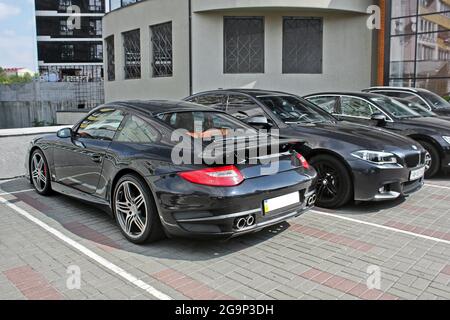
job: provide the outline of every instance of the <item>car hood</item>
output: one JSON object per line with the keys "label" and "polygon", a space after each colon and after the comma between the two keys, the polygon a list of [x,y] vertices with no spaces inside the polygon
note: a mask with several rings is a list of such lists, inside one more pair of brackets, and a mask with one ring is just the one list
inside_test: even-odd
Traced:
{"label": "car hood", "polygon": [[[356,124],[344,121],[333,123],[323,123],[305,126],[303,125],[292,125],[293,129],[298,132],[300,138],[303,134],[301,133],[319,136],[323,139],[329,140],[329,145],[333,145],[340,146],[344,143],[353,145],[353,149],[360,149],[380,151],[395,151],[401,149],[412,150],[413,145],[420,148],[420,146],[410,139],[383,129],[379,128]],[[304,140],[308,140],[306,136]]]}
{"label": "car hood", "polygon": [[448,120],[443,119],[434,117],[424,117],[420,118],[406,119],[401,120],[401,123],[404,124],[416,127],[419,127],[423,129],[434,131],[439,135],[444,134],[450,134],[450,121]]}

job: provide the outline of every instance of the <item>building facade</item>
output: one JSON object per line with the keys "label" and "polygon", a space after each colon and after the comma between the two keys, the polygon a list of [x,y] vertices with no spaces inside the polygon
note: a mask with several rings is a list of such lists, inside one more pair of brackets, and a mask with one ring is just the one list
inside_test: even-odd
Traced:
{"label": "building facade", "polygon": [[98,81],[103,78],[103,53],[102,30],[102,18],[109,9],[109,0],[64,0],[35,0],[37,41],[38,61],[39,70],[42,80],[54,82],[68,81],[73,82],[85,82]]}
{"label": "building facade", "polygon": [[386,72],[388,81],[391,85],[427,88],[442,95],[450,93],[450,0],[392,0],[388,18],[389,43],[390,48],[387,48],[389,55]]}
{"label": "building facade", "polygon": [[[377,84],[408,84],[427,87],[436,82],[434,78],[424,82],[422,65],[441,66],[440,77],[448,76],[442,68],[448,67],[448,60],[446,55],[448,27],[442,25],[447,11],[442,11],[438,19],[427,19],[438,23],[429,35],[436,37],[433,54],[427,51],[425,43],[425,35],[416,30],[417,46],[423,43],[422,51],[428,62],[422,64],[422,55],[408,56],[410,42],[397,44],[396,34],[391,32],[397,17],[392,15],[398,7],[404,8],[407,3],[416,2],[416,8],[444,8],[448,0],[427,1],[423,0],[247,0],[144,0],[122,3],[123,7],[110,11],[104,19],[105,67],[105,97],[107,101],[126,99],[178,99],[200,91],[221,88],[255,88],[281,90],[302,95],[319,91],[334,90],[359,90]],[[381,7],[381,31],[369,28],[368,21],[372,12],[372,4]],[[413,59],[415,73],[399,75],[399,70],[407,71]],[[416,9],[415,16],[421,15],[423,9]],[[448,81],[437,90],[443,92]]]}

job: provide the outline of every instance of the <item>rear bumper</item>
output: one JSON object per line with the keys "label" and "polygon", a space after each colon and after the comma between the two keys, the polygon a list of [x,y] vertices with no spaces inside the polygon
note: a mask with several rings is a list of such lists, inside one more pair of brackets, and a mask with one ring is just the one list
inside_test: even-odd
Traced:
{"label": "rear bumper", "polygon": [[[216,238],[225,239],[259,231],[270,226],[300,215],[314,206],[308,201],[316,197],[313,182],[316,176],[315,171],[311,171],[309,176],[297,170],[292,170],[274,175],[245,180],[240,186],[229,188],[216,188],[197,185],[188,182],[176,176],[169,179],[164,179],[153,181],[156,191],[157,204],[162,224],[168,234],[172,236],[198,238]],[[300,202],[274,211],[264,215],[263,201],[296,192],[299,193]],[[242,219],[250,219],[251,223],[240,227],[237,222]]]}
{"label": "rear bumper", "polygon": [[354,177],[354,196],[356,201],[380,201],[393,200],[403,196],[407,196],[421,189],[424,184],[424,178],[418,179],[414,181],[410,181],[410,172],[421,168],[420,166],[415,168],[397,167],[384,168],[367,163],[363,161],[352,161],[352,166]]}

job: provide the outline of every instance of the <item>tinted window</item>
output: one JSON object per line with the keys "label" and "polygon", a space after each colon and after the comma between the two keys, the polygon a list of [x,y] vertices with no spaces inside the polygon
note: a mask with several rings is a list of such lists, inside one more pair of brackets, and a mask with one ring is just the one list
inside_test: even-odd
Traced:
{"label": "tinted window", "polygon": [[438,109],[445,108],[450,108],[450,103],[449,103],[444,99],[439,96],[438,95],[431,92],[422,92],[421,95],[436,108]]}
{"label": "tinted window", "polygon": [[259,116],[263,116],[267,117],[263,109],[255,102],[251,98],[241,95],[230,95],[228,98],[228,103],[226,109],[227,113],[238,119],[243,120],[252,117]]}
{"label": "tinted window", "polygon": [[379,111],[368,102],[364,100],[358,98],[348,97],[341,97],[341,107],[340,114],[346,116],[358,117],[369,118],[375,113]]}
{"label": "tinted window", "polygon": [[335,111],[336,97],[310,97],[312,98],[307,98],[307,100],[319,106],[326,111],[330,113],[334,113]]}
{"label": "tinted window", "polygon": [[117,136],[115,140],[120,142],[143,143],[152,143],[158,140],[160,135],[156,129],[147,122],[140,118],[134,115],[129,117],[121,127],[121,129]]}
{"label": "tinted window", "polygon": [[414,94],[406,92],[392,92],[394,91],[378,92],[379,91],[375,92],[378,93],[391,97],[405,99],[417,104],[418,104],[425,108],[430,109],[428,105],[418,96]]}
{"label": "tinted window", "polygon": [[108,140],[112,140],[124,117],[123,111],[108,108],[104,108],[97,111],[89,115],[80,125],[77,132],[78,135],[83,138],[96,139]]}
{"label": "tinted window", "polygon": [[370,100],[381,107],[396,118],[409,118],[420,117],[420,114],[417,113],[412,110],[403,104],[393,99],[384,97],[380,97],[382,98],[371,98]]}
{"label": "tinted window", "polygon": [[273,114],[286,123],[316,123],[334,121],[334,118],[318,108],[304,100],[300,100],[299,98],[292,96],[263,96],[258,98],[264,105],[268,107]]}
{"label": "tinted window", "polygon": [[224,95],[216,94],[212,94],[214,95],[204,95],[195,97],[192,101],[193,102],[203,105],[218,109],[224,109]]}
{"label": "tinted window", "polygon": [[252,130],[250,127],[226,114],[211,112],[177,112],[179,113],[174,113],[158,115],[158,118],[165,122],[167,124],[173,129],[183,129],[188,131],[190,136],[197,138],[201,138],[210,137],[214,135],[219,135],[226,136],[231,133],[231,130],[243,129],[244,130]]}

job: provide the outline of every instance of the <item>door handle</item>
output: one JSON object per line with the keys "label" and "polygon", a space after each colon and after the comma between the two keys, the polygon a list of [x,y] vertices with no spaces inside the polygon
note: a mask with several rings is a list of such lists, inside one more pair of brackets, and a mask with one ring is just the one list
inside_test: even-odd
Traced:
{"label": "door handle", "polygon": [[103,158],[103,156],[99,154],[95,154],[91,156],[92,161],[97,163],[101,163]]}

